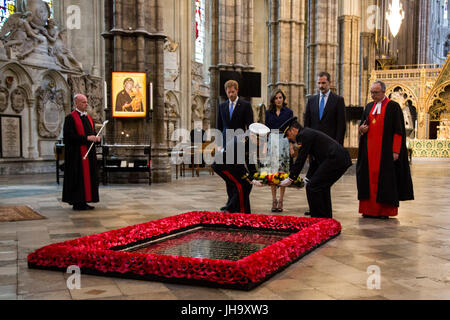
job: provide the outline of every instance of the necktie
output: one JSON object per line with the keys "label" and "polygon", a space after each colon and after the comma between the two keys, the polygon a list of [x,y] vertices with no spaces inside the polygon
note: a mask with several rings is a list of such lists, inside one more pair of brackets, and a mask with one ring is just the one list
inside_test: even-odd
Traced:
{"label": "necktie", "polygon": [[325,95],[322,95],[321,97],[319,109],[319,116],[321,120],[322,118],[325,105]]}
{"label": "necktie", "polygon": [[229,110],[230,114],[230,120],[232,118],[233,110],[234,109],[233,106],[233,102],[230,102],[230,106]]}

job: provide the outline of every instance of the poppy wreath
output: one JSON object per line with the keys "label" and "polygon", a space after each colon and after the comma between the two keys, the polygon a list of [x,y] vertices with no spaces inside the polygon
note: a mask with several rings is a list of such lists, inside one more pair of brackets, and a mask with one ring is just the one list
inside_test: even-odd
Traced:
{"label": "poppy wreath", "polygon": [[[261,172],[256,172],[253,177],[255,179],[261,182],[262,184],[267,185],[274,186],[278,186],[280,182],[289,177],[289,173],[280,172],[272,173],[268,173],[265,171]],[[298,177],[289,187],[303,188],[304,187],[304,183],[303,179],[299,176]]]}
{"label": "poppy wreath", "polygon": [[[137,279],[175,282],[247,290],[251,289],[324,243],[340,234],[341,226],[339,222],[333,219],[296,217],[288,216],[264,215],[198,211],[194,211],[120,229],[83,237],[72,240],[45,246],[29,254],[27,258],[29,268],[57,270],[66,270],[70,266],[77,265],[83,274],[106,275]],[[181,230],[185,230],[196,226],[221,227],[266,230],[290,231],[294,233],[251,254],[237,261],[194,258],[190,257],[121,251],[120,248],[169,235]]]}

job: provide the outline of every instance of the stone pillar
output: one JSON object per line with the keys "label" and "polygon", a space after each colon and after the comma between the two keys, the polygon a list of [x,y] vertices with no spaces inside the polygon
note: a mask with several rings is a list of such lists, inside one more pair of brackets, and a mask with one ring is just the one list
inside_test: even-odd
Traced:
{"label": "stone pillar", "polygon": [[355,106],[359,104],[360,83],[359,79],[360,57],[360,32],[359,30],[360,18],[356,16],[348,15],[339,16],[339,63],[338,68],[339,72],[337,82],[339,94],[344,97],[346,105],[351,105]]}
{"label": "stone pillar", "polygon": [[[325,71],[329,73],[333,79],[337,79],[337,34],[338,16],[338,2],[333,0],[308,0],[307,19],[307,54],[308,58],[307,63],[307,95],[311,95],[317,93],[317,86],[316,82],[318,75],[321,71]],[[335,83],[332,79],[332,91],[336,91]]]}
{"label": "stone pillar", "polygon": [[304,96],[305,90],[304,67],[305,39],[305,1],[301,0],[283,1],[271,0],[269,7],[269,43],[270,49],[269,53],[268,100],[269,100],[272,89],[279,88],[284,91],[287,97],[289,107],[293,109],[295,115],[299,117],[299,121],[303,124],[303,117],[305,109],[305,100]]}
{"label": "stone pillar", "polygon": [[210,28],[211,32],[211,65],[210,70],[211,84],[210,88],[211,98],[211,122],[216,124],[217,110],[219,102],[220,85],[219,80],[220,71],[235,71],[239,72],[252,70],[255,67],[252,65],[253,61],[253,0],[219,0],[210,2],[211,14],[211,24]]}
{"label": "stone pillar", "polygon": [[[129,119],[125,118],[112,118],[112,111],[109,107],[106,117],[111,121],[108,130],[108,134],[115,134],[124,129],[133,132],[141,142],[149,137],[152,146],[153,182],[171,182],[171,172],[163,121],[164,117],[164,44],[162,0],[118,0],[114,1],[105,1],[105,31],[103,35],[105,39],[105,77],[107,82],[109,103],[111,107],[111,72],[146,72],[148,85],[151,81],[153,85],[153,112],[147,110],[149,114],[146,118]],[[150,91],[147,97],[150,101]]]}
{"label": "stone pillar", "polygon": [[37,144],[35,132],[37,132],[36,126],[38,122],[36,118],[36,114],[34,106],[35,106],[35,99],[33,98],[28,98],[27,100],[28,112],[28,124],[27,124],[29,132],[29,138],[28,136],[29,141],[28,146],[28,159],[37,159],[39,155],[37,148]]}

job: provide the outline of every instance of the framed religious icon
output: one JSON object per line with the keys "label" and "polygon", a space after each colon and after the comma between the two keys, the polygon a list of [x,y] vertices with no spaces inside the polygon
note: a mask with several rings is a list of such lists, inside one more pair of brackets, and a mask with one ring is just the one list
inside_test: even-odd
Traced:
{"label": "framed religious icon", "polygon": [[112,72],[112,99],[113,117],[145,117],[146,115],[147,98],[146,85],[146,73],[115,72]]}
{"label": "framed religious icon", "polygon": [[21,118],[20,116],[6,115],[2,115],[0,118],[0,158],[22,158],[22,135]]}

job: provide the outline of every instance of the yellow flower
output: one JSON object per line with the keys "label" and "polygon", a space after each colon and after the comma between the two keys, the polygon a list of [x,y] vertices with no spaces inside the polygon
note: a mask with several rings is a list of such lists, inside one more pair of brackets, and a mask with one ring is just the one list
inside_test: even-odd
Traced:
{"label": "yellow flower", "polygon": [[260,174],[260,178],[263,179],[267,176],[268,173],[265,171]]}
{"label": "yellow flower", "polygon": [[280,181],[279,179],[273,179],[273,184],[277,185],[281,182]]}

